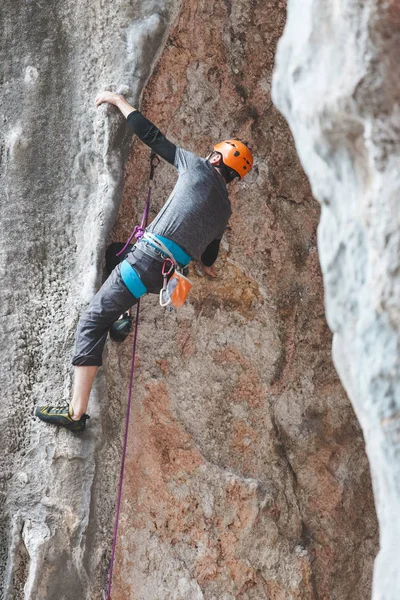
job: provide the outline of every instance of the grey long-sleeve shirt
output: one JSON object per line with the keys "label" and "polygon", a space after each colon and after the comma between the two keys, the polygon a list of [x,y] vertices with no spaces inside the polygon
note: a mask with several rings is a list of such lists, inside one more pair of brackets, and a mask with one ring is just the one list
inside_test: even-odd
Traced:
{"label": "grey long-sleeve shirt", "polygon": [[156,217],[148,227],[148,231],[165,237],[175,242],[188,254],[195,259],[202,257],[208,267],[214,262],[218,253],[219,243],[232,212],[225,181],[209,161],[181,148],[177,147],[164,137],[159,130],[138,111],[128,114],[128,122],[133,130],[143,142],[150,146],[157,154],[174,164],[178,171],[178,179],[170,196]]}

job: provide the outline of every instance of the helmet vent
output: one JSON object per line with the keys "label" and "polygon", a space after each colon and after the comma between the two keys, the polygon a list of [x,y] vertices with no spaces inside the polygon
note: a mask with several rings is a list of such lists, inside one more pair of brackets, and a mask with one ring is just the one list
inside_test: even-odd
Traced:
{"label": "helmet vent", "polygon": [[234,153],[234,155],[235,157],[240,156],[240,152],[236,150]]}

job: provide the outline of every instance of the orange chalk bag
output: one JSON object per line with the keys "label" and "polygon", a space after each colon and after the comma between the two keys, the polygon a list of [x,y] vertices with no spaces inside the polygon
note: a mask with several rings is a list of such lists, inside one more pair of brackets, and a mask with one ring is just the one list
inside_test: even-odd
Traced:
{"label": "orange chalk bag", "polygon": [[163,287],[160,292],[160,304],[162,307],[171,306],[175,308],[179,308],[183,306],[192,287],[192,282],[184,275],[179,270],[171,259],[166,259],[163,265],[162,271],[163,277]]}

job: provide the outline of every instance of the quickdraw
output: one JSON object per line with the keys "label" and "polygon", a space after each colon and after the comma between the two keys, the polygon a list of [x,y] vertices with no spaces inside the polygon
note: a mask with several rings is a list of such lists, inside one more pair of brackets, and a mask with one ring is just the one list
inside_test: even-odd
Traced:
{"label": "quickdraw", "polygon": [[172,274],[175,267],[174,262],[169,257],[164,261],[162,269],[163,281],[163,286],[160,292],[160,304],[162,307],[167,306],[169,302],[164,303],[164,296],[167,292],[168,281]]}
{"label": "quickdraw", "polygon": [[[183,306],[192,287],[192,283],[186,276],[181,273],[179,268],[175,268],[174,274],[170,275],[174,266],[173,262],[169,259],[166,259],[163,266],[163,287],[160,292],[160,304],[163,308],[169,306],[175,308],[179,308]],[[167,272],[165,270],[165,265],[169,260],[172,264]]]}

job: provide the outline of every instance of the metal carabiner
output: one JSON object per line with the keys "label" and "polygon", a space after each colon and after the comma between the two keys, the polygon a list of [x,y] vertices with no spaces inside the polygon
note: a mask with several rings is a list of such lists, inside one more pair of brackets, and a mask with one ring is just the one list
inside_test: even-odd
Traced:
{"label": "metal carabiner", "polygon": [[[162,269],[163,281],[163,286],[160,292],[160,305],[163,307],[169,306],[170,301],[169,297],[165,303],[164,301],[164,296],[167,292],[168,277],[170,276],[174,268],[174,262],[169,258],[165,258]],[[166,270],[166,266],[170,263],[168,270]]]}
{"label": "metal carabiner", "polygon": [[[166,258],[163,264],[162,270],[162,274],[164,278],[171,274],[172,271],[174,267],[174,263],[170,258]],[[168,263],[170,263],[170,266],[167,272],[165,269],[165,268]]]}
{"label": "metal carabiner", "polygon": [[152,152],[150,158],[150,172],[149,181],[152,182],[153,180],[155,168],[159,165],[161,161],[156,153]]}

